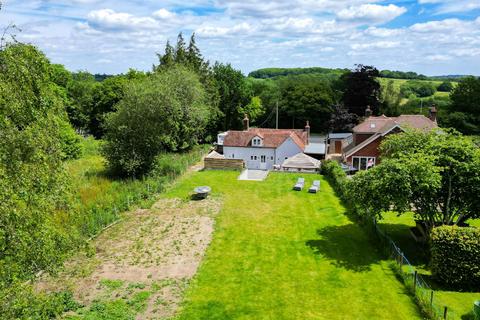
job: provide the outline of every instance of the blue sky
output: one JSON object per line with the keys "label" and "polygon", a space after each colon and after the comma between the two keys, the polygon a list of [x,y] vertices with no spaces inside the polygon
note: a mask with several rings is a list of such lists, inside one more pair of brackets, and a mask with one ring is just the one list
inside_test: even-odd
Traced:
{"label": "blue sky", "polygon": [[480,0],[287,0],[283,1],[257,0],[192,0],[188,1],[172,0],[0,0],[4,4],[0,16],[0,28],[14,22],[21,30],[17,39],[37,45],[56,63],[61,63],[71,70],[86,70],[96,73],[122,73],[131,68],[149,70],[156,61],[155,53],[163,51],[167,39],[174,42],[178,33],[183,32],[186,37],[195,31],[198,44],[206,58],[212,61],[228,62],[245,73],[263,67],[299,67],[316,66],[350,68],[359,63],[373,65],[378,68],[420,72],[429,75],[452,74],[480,74]]}

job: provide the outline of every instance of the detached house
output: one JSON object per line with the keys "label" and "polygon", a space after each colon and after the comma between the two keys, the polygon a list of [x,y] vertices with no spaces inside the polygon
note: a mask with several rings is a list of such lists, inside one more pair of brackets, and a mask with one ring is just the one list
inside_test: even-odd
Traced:
{"label": "detached house", "polygon": [[255,128],[249,128],[249,121],[247,117],[243,120],[244,127],[243,131],[230,130],[222,135],[223,153],[225,159],[242,159],[248,169],[272,170],[274,167],[280,167],[286,159],[298,154],[303,153],[308,142],[310,132],[310,128],[307,121],[306,129],[277,129]]}
{"label": "detached house", "polygon": [[[353,128],[353,135],[349,144],[343,146],[342,157],[344,163],[358,170],[364,170],[379,163],[379,146],[384,137],[390,134],[401,132],[409,128],[427,131],[437,127],[436,117],[437,111],[435,107],[432,107],[428,118],[422,115],[401,115],[397,117],[387,117],[384,115],[376,117],[372,116],[367,117],[364,121]],[[369,109],[367,109],[367,114],[371,114]]]}

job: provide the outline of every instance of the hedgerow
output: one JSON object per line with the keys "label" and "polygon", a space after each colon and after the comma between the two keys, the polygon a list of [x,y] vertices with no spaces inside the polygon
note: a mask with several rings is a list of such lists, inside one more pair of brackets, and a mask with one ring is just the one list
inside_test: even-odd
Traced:
{"label": "hedgerow", "polygon": [[431,268],[433,276],[440,281],[455,288],[468,289],[478,288],[480,285],[480,229],[452,226],[441,226],[432,230],[431,235]]}

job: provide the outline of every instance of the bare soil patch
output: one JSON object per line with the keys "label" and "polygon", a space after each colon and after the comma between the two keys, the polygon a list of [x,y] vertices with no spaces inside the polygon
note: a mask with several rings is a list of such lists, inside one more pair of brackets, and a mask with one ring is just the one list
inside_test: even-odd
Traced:
{"label": "bare soil patch", "polygon": [[195,274],[211,240],[214,227],[214,217],[220,210],[220,200],[208,199],[200,201],[186,201],[178,199],[161,199],[148,210],[142,209],[126,214],[125,220],[107,230],[90,243],[95,252],[93,256],[88,254],[89,250],[80,253],[66,263],[63,271],[55,277],[47,276],[37,284],[37,289],[48,291],[71,290],[78,301],[88,307],[93,301],[123,298],[127,299],[139,291],[149,292],[149,297],[137,315],[137,319],[162,319],[172,317],[182,299],[184,290],[190,280]]}

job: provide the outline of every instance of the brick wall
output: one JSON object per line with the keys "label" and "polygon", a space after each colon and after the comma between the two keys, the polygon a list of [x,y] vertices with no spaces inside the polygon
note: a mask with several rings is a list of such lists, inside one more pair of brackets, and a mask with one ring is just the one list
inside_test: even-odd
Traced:
{"label": "brick wall", "polygon": [[379,147],[382,140],[382,138],[380,137],[352,155],[346,159],[348,164],[352,164],[352,157],[355,156],[361,156],[376,157],[376,164],[380,163],[379,155],[380,155],[379,151]]}

